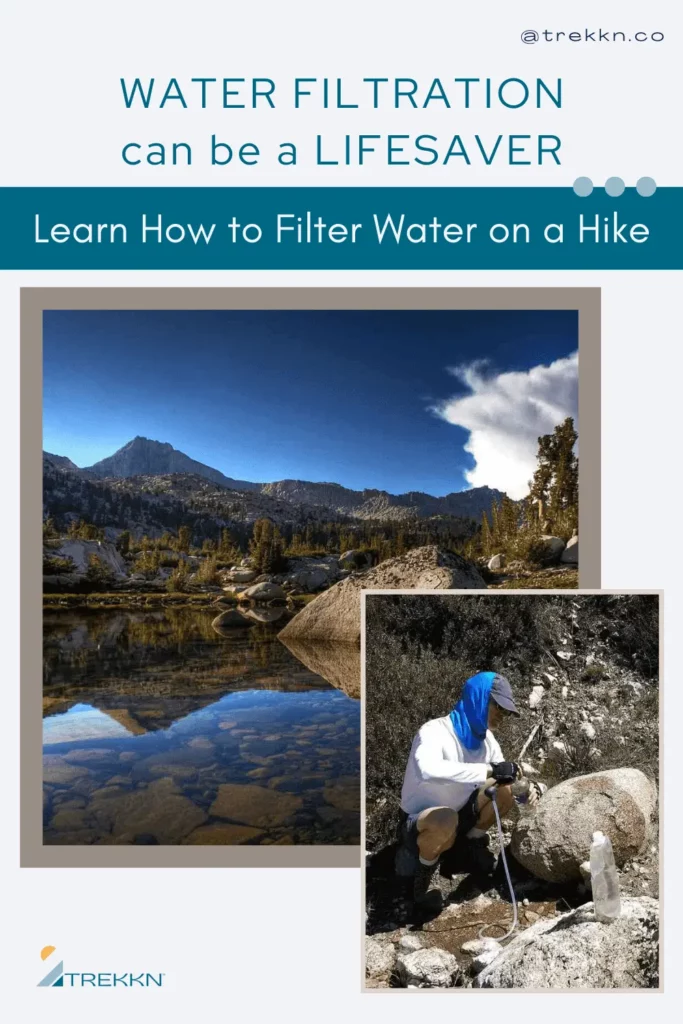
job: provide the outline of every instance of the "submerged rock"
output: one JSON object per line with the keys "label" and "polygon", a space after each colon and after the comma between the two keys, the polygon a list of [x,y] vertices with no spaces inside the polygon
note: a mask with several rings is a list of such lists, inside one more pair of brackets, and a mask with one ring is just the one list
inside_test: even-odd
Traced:
{"label": "submerged rock", "polygon": [[321,594],[299,612],[279,634],[283,641],[302,639],[306,641],[338,641],[358,644],[360,640],[360,594],[362,589],[485,589],[486,585],[475,566],[460,556],[442,551],[434,544],[412,550],[405,555],[389,560],[366,572],[348,577]]}
{"label": "submerged rock", "polygon": [[252,784],[223,784],[218,787],[218,793],[210,808],[211,815],[262,828],[270,828],[284,823],[298,810],[303,806],[303,799],[297,795],[286,793]]}
{"label": "submerged rock", "polygon": [[623,897],[621,917],[608,925],[596,921],[593,903],[588,903],[558,918],[540,920],[513,938],[508,946],[475,978],[474,987],[486,988],[561,989],[657,988],[659,984],[659,942],[658,901],[649,897]]}
{"label": "submerged rock", "polygon": [[176,843],[206,821],[206,813],[182,793],[170,779],[164,778],[150,783],[146,788],[123,794],[113,789],[98,790],[93,794],[88,810],[96,815],[101,823],[109,822],[112,835],[141,834],[151,835],[160,844]]}
{"label": "submerged rock", "polygon": [[55,755],[48,755],[43,758],[43,781],[48,784],[61,785],[68,785],[79,779],[89,776],[90,772],[86,767],[69,764],[61,756]]}
{"label": "submerged rock", "polygon": [[183,843],[187,845],[237,845],[246,843],[264,835],[263,830],[249,826],[224,823],[225,824],[212,824],[200,826],[184,839]]}
{"label": "submerged rock", "polygon": [[88,817],[85,811],[76,809],[64,809],[60,808],[55,814],[51,820],[50,825],[51,828],[62,831],[75,831],[86,828],[88,824]]}
{"label": "submerged rock", "polygon": [[360,812],[360,779],[354,779],[346,786],[332,784],[326,785],[322,790],[323,797],[328,804],[340,811]]}
{"label": "submerged rock", "polygon": [[101,765],[118,763],[118,753],[110,749],[100,748],[86,748],[82,749],[74,749],[64,754],[64,760],[70,763],[95,763],[98,767]]}

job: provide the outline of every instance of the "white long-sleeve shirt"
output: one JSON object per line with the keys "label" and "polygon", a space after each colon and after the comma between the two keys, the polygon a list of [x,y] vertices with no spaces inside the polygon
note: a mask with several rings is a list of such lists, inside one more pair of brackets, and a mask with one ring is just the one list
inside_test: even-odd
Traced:
{"label": "white long-sleeve shirt", "polygon": [[474,750],[469,750],[463,746],[454,731],[450,716],[426,722],[414,738],[404,777],[401,799],[401,808],[411,816],[431,807],[445,806],[457,811],[464,806],[474,789],[479,788],[486,780],[488,774],[487,765],[505,760],[500,747],[492,732],[488,729],[484,742]]}

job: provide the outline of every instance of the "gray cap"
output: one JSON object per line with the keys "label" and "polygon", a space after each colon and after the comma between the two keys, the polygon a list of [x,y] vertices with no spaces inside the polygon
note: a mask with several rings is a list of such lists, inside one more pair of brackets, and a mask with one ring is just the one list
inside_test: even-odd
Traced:
{"label": "gray cap", "polygon": [[510,683],[505,677],[499,674],[495,674],[494,677],[490,697],[502,708],[510,713],[517,715],[520,714],[514,701]]}

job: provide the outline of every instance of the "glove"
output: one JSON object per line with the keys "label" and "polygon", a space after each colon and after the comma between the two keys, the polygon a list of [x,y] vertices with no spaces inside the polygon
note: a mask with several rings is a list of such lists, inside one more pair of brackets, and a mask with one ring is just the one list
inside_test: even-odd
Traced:
{"label": "glove", "polygon": [[503,761],[491,764],[491,772],[494,779],[497,783],[511,783],[521,775],[521,771],[519,765],[514,762]]}

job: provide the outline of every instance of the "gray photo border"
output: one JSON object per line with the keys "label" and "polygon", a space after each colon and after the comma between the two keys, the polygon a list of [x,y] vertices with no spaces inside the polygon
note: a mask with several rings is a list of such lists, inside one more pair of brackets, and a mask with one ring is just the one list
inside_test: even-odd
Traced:
{"label": "gray photo border", "polygon": [[537,994],[566,996],[578,993],[611,994],[618,992],[633,994],[664,994],[663,968],[664,960],[662,944],[664,931],[664,912],[662,896],[664,889],[663,860],[664,838],[664,823],[662,813],[664,805],[664,755],[662,742],[664,730],[664,591],[660,590],[586,588],[579,590],[572,589],[550,590],[515,589],[505,590],[447,590],[413,589],[391,590],[363,590],[361,599],[361,850],[366,850],[366,714],[365,710],[366,676],[366,600],[368,596],[424,595],[439,596],[454,594],[465,596],[485,596],[494,600],[518,596],[531,597],[544,596],[631,595],[658,596],[659,654],[659,751],[659,774],[658,801],[659,809],[659,889],[657,896],[659,903],[659,953],[660,983],[657,989],[624,988],[614,989],[573,988],[569,989],[429,989],[371,988],[366,985],[365,961],[366,881],[366,857],[364,851],[361,869],[361,919],[363,923],[360,944],[360,986],[362,994],[411,993],[446,995],[490,993],[495,997],[500,996]]}
{"label": "gray photo border", "polygon": [[42,354],[43,312],[48,309],[135,310],[281,309],[286,310],[422,309],[427,310],[470,309],[577,309],[579,316],[579,428],[581,440],[579,521],[582,549],[581,587],[600,587],[601,448],[600,359],[601,295],[600,288],[518,287],[437,288],[421,287],[280,287],[180,288],[124,287],[32,288],[20,288],[21,539],[20,634],[21,662],[20,779],[20,863],[22,867],[92,868],[97,867],[306,867],[359,867],[362,846],[128,846],[44,846],[42,842],[42,718],[41,691],[35,681],[42,678],[42,569],[40,547],[36,542],[42,523]]}

